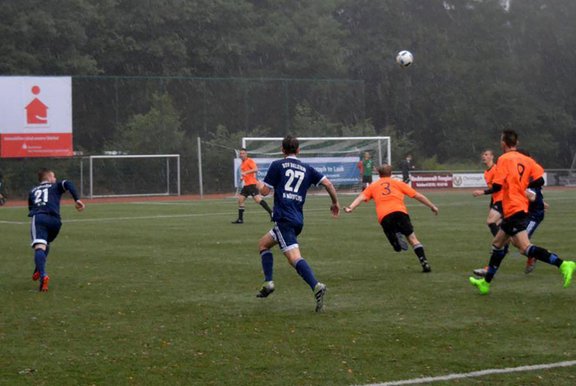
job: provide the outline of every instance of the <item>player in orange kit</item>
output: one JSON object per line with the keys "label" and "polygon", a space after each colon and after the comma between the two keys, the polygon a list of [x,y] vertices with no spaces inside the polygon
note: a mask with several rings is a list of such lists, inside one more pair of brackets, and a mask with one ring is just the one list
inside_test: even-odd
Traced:
{"label": "player in orange kit", "polygon": [[239,151],[239,156],[242,161],[240,168],[241,172],[241,178],[243,182],[243,186],[238,199],[238,219],[232,222],[234,224],[243,224],[244,220],[243,216],[245,209],[245,201],[248,196],[252,197],[256,203],[260,204],[268,213],[271,218],[272,214],[272,210],[267,203],[262,197],[257,187],[257,177],[256,177],[258,169],[254,160],[248,157],[247,149],[243,148]]}
{"label": "player in orange kit", "polygon": [[402,249],[406,250],[407,246],[402,237],[405,236],[415,252],[422,267],[423,272],[430,272],[431,268],[426,257],[423,246],[417,238],[414,232],[407,209],[404,203],[404,196],[408,196],[415,199],[430,208],[434,214],[438,214],[438,208],[427,198],[403,182],[392,179],[392,167],[389,165],[383,165],[378,168],[379,180],[371,184],[361,193],[356,198],[349,206],[344,209],[346,213],[350,213],[364,201],[374,200],[378,219],[390,243],[396,252],[400,252]]}
{"label": "player in orange kit", "polygon": [[[488,216],[486,222],[493,237],[495,236],[499,229],[499,226],[501,222],[503,213],[502,204],[502,190],[491,194]],[[494,152],[490,149],[486,149],[481,156],[482,162],[485,164],[486,168],[484,172],[484,178],[489,190],[492,188],[493,181],[496,171],[497,166],[494,160]],[[484,277],[489,267],[475,269],[473,272],[476,276]],[[483,190],[476,190],[472,192],[474,197],[478,197],[485,194]]]}
{"label": "player in orange kit", "polygon": [[576,265],[574,261],[563,261],[556,254],[538,246],[531,244],[527,233],[529,202],[526,191],[531,188],[541,188],[544,183],[543,174],[544,170],[535,160],[517,151],[518,136],[514,130],[504,130],[501,136],[501,146],[504,153],[499,159],[492,187],[483,193],[490,194],[502,190],[503,219],[499,230],[492,242],[492,252],[486,276],[481,279],[469,278],[470,283],[477,288],[481,294],[489,294],[490,284],[507,252],[506,246],[509,241],[525,256],[539,260],[558,267],[563,277],[563,285],[565,289],[570,285]]}
{"label": "player in orange kit", "polygon": [[[495,236],[498,231],[502,216],[502,190],[491,194],[490,208],[487,220],[487,224],[493,236]],[[482,162],[486,165],[486,169],[484,172],[484,178],[489,189],[492,188],[497,166],[494,161],[494,154],[492,150],[488,149],[482,153]],[[475,190],[472,194],[476,197],[484,194],[484,191],[480,190]]]}

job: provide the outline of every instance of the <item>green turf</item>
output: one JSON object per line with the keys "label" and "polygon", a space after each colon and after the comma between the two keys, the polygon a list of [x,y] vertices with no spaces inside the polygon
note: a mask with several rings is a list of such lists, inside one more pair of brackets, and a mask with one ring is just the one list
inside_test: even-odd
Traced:
{"label": "green turf", "polygon": [[[468,283],[469,272],[487,262],[490,236],[485,223],[487,200],[472,198],[469,192],[427,194],[441,209],[438,217],[411,199],[409,207],[418,238],[424,244],[434,272],[423,275],[413,252],[394,254],[376,221],[372,203],[364,204],[352,214],[330,219],[328,197],[310,197],[307,205],[305,230],[299,239],[302,251],[319,279],[328,285],[325,314],[315,314],[312,292],[275,249],[275,293],[265,300],[254,297],[262,280],[257,241],[271,226],[263,209],[251,202],[247,206],[244,225],[229,224],[235,217],[235,203],[232,199],[162,203],[95,204],[79,215],[68,205],[62,210],[65,223],[49,257],[50,293],[39,293],[31,278],[33,263],[25,208],[0,208],[0,385],[95,385],[343,385],[372,383],[483,370],[576,360],[575,286],[564,290],[558,270],[539,262],[533,275],[523,274],[524,259],[515,252],[507,257],[487,296],[480,296]],[[558,253],[563,257],[574,257],[575,191],[548,191],[545,197],[552,207],[533,241]],[[576,385],[576,367],[499,375],[440,383],[445,384],[525,384]],[[353,196],[342,196],[343,205],[352,201]]]}

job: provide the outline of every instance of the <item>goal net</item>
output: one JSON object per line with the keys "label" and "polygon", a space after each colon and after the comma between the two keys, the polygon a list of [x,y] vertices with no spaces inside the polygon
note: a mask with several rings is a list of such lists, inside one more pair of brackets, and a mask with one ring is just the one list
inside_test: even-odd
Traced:
{"label": "goal net", "polygon": [[[391,164],[390,137],[298,137],[300,148],[299,158],[321,172],[331,180],[333,184],[339,187],[354,187],[360,183],[360,169],[358,163],[367,151],[370,155],[376,166],[386,163]],[[265,176],[271,162],[282,157],[281,146],[283,138],[277,137],[244,137],[242,141],[242,147],[247,149],[249,156],[254,159],[258,167],[258,179],[262,180]],[[235,187],[240,186],[240,180],[239,169],[240,161],[237,157],[234,164],[235,174]]]}
{"label": "goal net", "polygon": [[89,198],[104,197],[180,195],[180,154],[160,154],[158,155],[95,155],[82,158],[81,163],[81,195]]}

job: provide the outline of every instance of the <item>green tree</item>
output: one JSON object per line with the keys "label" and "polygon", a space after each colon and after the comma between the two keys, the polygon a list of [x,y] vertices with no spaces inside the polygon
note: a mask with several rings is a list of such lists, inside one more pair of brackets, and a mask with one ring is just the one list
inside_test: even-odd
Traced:
{"label": "green tree", "polygon": [[150,110],[144,114],[137,114],[133,116],[119,133],[116,139],[110,145],[112,150],[127,151],[131,153],[149,154],[170,153],[180,153],[186,144],[184,132],[182,131],[180,118],[169,95],[164,94],[160,95],[153,95]]}

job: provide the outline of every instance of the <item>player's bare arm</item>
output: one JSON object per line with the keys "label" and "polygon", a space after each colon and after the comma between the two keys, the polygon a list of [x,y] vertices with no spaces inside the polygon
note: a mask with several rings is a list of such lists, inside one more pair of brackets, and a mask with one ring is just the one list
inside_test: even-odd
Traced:
{"label": "player's bare arm", "polygon": [[270,188],[261,181],[257,181],[256,184],[257,187],[259,191],[262,196],[266,196],[271,193],[271,188]]}
{"label": "player's bare arm", "polygon": [[358,206],[364,201],[367,199],[363,193],[360,193],[352,203],[348,206],[344,208],[344,210],[346,213],[350,213]]}
{"label": "player's bare arm", "polygon": [[484,195],[484,191],[482,190],[474,190],[472,193],[473,197],[478,197]]}
{"label": "player's bare arm", "polygon": [[84,210],[85,208],[85,204],[80,200],[76,200],[75,203],[75,207],[78,212],[80,212]]}
{"label": "player's bare arm", "polygon": [[328,178],[324,178],[321,183],[324,187],[328,193],[332,201],[332,205],[331,205],[330,209],[332,213],[333,217],[339,217],[340,207],[338,200],[336,191],[333,185],[329,179]]}
{"label": "player's bare arm", "polygon": [[417,193],[415,197],[413,198],[430,208],[432,212],[436,215],[438,215],[439,211],[439,209],[425,196],[420,193]]}

